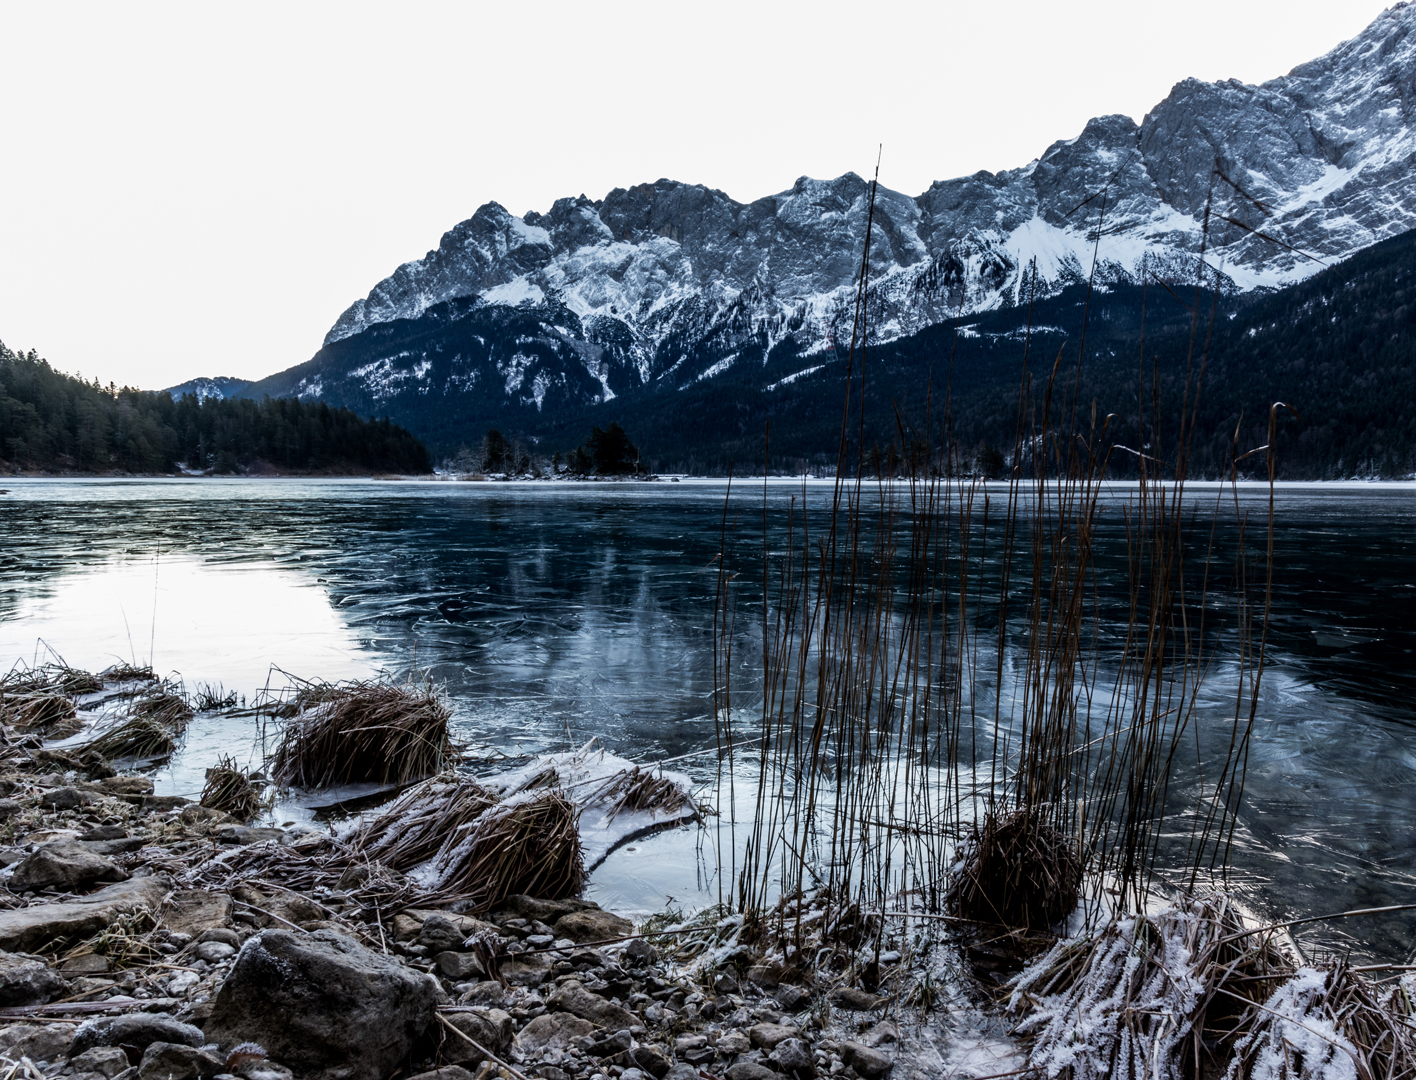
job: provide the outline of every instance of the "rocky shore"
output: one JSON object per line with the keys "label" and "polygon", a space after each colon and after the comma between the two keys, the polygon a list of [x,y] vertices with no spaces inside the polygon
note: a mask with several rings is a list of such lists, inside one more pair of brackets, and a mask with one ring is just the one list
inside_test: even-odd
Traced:
{"label": "rocky shore", "polygon": [[47,749],[38,737],[6,732],[0,767],[0,1068],[5,1078],[71,1077],[83,1080],[181,1080],[229,1076],[260,1080],[306,1077],[330,1080],[517,1078],[608,1080],[879,1078],[891,1074],[901,1056],[900,1031],[889,996],[865,992],[828,962],[815,974],[783,967],[747,945],[741,918],[708,916],[689,926],[641,928],[584,900],[512,896],[476,916],[433,905],[407,878],[351,856],[327,830],[254,828],[185,798],[155,796],[149,778],[118,774],[100,754]]}

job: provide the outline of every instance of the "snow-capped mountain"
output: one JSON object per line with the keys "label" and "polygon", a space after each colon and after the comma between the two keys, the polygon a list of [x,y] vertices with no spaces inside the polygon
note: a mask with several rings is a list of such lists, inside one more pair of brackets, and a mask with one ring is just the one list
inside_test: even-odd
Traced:
{"label": "snow-capped mountain", "polygon": [[164,390],[175,400],[186,394],[194,394],[200,403],[209,399],[218,400],[239,395],[242,390],[251,384],[250,380],[233,377],[197,377],[196,378]]}
{"label": "snow-capped mountain", "polygon": [[[1020,168],[936,182],[917,198],[881,187],[876,196],[869,311],[872,339],[889,341],[962,313],[1000,308],[1086,280],[1094,268],[1098,283],[1194,282],[1200,250],[1224,289],[1282,288],[1416,223],[1416,4],[1397,3],[1353,40],[1265,85],[1184,80],[1137,125],[1125,115],[1102,116]],[[800,357],[803,371],[848,341],[870,188],[858,175],[826,181],[801,178],[789,190],[744,205],[715,189],[667,180],[614,190],[602,199],[568,198],[521,218],[490,202],[445,234],[436,250],[399,268],[338,317],[316,359],[255,386],[252,392],[294,393],[385,412],[400,398],[484,399],[472,412],[582,405],[644,390],[683,389],[784,344]]]}

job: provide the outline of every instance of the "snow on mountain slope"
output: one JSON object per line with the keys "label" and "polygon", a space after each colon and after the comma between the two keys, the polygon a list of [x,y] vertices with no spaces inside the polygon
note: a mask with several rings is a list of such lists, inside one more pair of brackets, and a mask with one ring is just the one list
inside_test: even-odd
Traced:
{"label": "snow on mountain slope", "polygon": [[[1137,125],[1128,116],[1101,116],[1021,168],[936,182],[918,198],[879,188],[871,255],[870,326],[878,341],[909,334],[953,315],[1016,304],[1032,290],[1047,296],[1094,273],[1101,286],[1154,276],[1169,282],[1194,282],[1200,249],[1226,289],[1280,288],[1416,224],[1416,6],[1401,2],[1384,12],[1360,36],[1264,85],[1184,80]],[[582,405],[654,383],[678,388],[725,370],[722,360],[752,339],[768,348],[786,338],[806,355],[848,342],[870,187],[859,176],[848,174],[826,182],[803,177],[787,191],[745,204],[707,187],[664,180],[613,191],[600,200],[561,198],[546,212],[517,216],[490,202],[445,234],[436,250],[399,268],[339,316],[315,361],[274,379],[302,372],[299,393],[318,396],[337,384],[377,402],[404,387],[446,395],[477,384],[538,411],[553,407],[561,390]],[[538,313],[538,326],[518,331],[523,344],[492,343],[480,332],[453,345],[426,332],[487,309]],[[332,347],[398,323],[399,352]],[[337,369],[336,356],[358,355],[363,375]]]}

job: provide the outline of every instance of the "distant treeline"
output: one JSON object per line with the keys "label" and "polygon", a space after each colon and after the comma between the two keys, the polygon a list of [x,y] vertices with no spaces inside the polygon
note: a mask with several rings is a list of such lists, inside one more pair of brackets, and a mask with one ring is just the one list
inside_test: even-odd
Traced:
{"label": "distant treeline", "polygon": [[167,394],[101,385],[57,372],[33,351],[19,355],[0,344],[0,464],[9,470],[156,473],[173,472],[179,465],[226,474],[268,469],[308,473],[427,473],[432,463],[424,443],[387,419],[365,421],[348,409],[290,399],[198,401],[192,394],[175,401]]}

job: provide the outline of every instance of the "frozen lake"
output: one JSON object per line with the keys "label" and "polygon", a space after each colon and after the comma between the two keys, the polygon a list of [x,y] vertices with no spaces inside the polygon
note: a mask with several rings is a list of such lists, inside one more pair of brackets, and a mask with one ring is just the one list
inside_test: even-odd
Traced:
{"label": "frozen lake", "polygon": [[[721,483],[545,485],[272,480],[11,480],[0,498],[0,666],[54,658],[95,671],[122,659],[181,674],[188,690],[215,683],[250,698],[286,673],[328,680],[425,671],[447,688],[458,738],[492,770],[496,758],[564,749],[596,736],[614,753],[649,763],[714,748],[712,616],[725,490]],[[1274,917],[1416,901],[1416,485],[1293,485],[1280,489],[1270,660],[1238,840],[1236,884],[1254,906]],[[715,889],[695,829],[681,829],[620,849],[595,876],[594,895],[608,906],[647,909],[708,899]],[[162,791],[189,794],[216,751],[250,755],[255,732],[249,720],[203,716],[192,729],[183,753],[157,776]],[[1350,934],[1358,951],[1389,959],[1409,957],[1416,944],[1416,913],[1320,930],[1329,940]],[[764,491],[760,480],[736,487],[728,518],[760,545]],[[751,698],[754,626],[746,618],[742,632],[736,705]],[[790,498],[802,496],[801,483],[775,483],[769,491],[769,538]],[[706,783],[717,765],[708,753],[676,765]],[[824,505],[830,485],[810,485],[806,497]],[[1265,492],[1251,488],[1244,503],[1262,512]],[[1194,503],[1212,502],[1215,490],[1197,487]]]}

